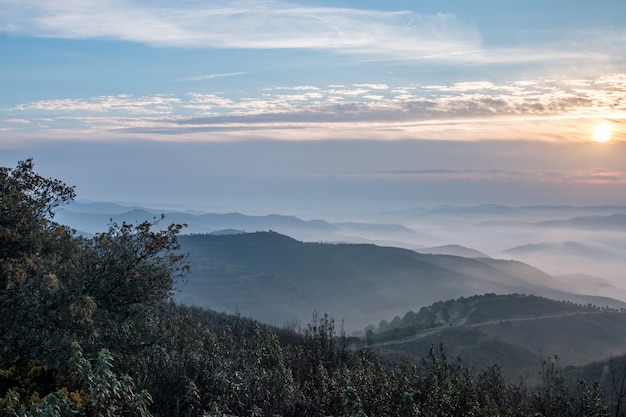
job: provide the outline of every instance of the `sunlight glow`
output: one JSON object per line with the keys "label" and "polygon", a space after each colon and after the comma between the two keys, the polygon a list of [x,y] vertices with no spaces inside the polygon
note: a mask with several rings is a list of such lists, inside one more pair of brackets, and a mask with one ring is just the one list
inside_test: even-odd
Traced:
{"label": "sunlight glow", "polygon": [[597,142],[602,142],[600,143],[608,142],[611,138],[611,130],[608,124],[604,123],[597,125],[594,132],[594,140]]}

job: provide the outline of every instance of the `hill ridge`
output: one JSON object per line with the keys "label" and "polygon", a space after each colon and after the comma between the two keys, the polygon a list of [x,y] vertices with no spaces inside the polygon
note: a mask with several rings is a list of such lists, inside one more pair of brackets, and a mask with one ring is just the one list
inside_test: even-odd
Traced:
{"label": "hill ridge", "polygon": [[428,255],[408,249],[370,244],[304,242],[273,231],[224,235],[182,235],[180,239],[183,251],[190,253],[192,272],[178,299],[184,302],[224,311],[237,311],[265,322],[281,324],[287,321],[307,322],[313,311],[324,311],[345,322],[350,330],[361,329],[386,317],[391,317],[443,300],[492,292],[500,294],[524,293],[548,296],[552,298],[620,307],[626,304],[615,300],[594,298],[552,289],[524,279],[523,274],[532,267],[505,269],[506,261],[496,267],[493,260],[444,255]]}

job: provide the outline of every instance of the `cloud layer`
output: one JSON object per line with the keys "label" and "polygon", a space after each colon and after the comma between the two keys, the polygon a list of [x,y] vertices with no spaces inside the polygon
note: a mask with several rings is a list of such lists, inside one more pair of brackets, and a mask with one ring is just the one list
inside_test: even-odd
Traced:
{"label": "cloud layer", "polygon": [[[625,139],[624,124],[626,117],[626,74],[613,74],[595,79],[547,79],[519,81],[499,84],[487,81],[461,82],[448,85],[418,85],[392,86],[385,84],[362,84],[322,86],[312,85],[267,87],[253,95],[236,99],[224,93],[189,93],[181,95],[153,95],[136,97],[131,95],[105,96],[82,99],[44,100],[21,104],[4,111],[6,118],[0,127],[17,131],[64,129],[70,121],[79,131],[106,132],[120,131],[139,134],[187,134],[213,132],[238,132],[288,130],[297,130],[320,133],[326,131],[326,137],[335,139],[368,131],[381,139],[418,137],[427,133],[449,139],[471,139],[480,135],[482,139],[496,139],[507,128],[509,140],[515,133],[510,130],[512,125],[520,132],[517,136],[530,135],[532,139],[567,140],[588,140],[595,119],[604,119],[611,124],[614,139]],[[234,74],[214,74],[214,77],[240,75]]]}

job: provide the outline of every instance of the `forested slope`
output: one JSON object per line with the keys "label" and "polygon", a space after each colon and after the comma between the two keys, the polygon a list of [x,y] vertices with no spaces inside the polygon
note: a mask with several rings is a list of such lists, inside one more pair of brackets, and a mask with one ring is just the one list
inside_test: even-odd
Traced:
{"label": "forested slope", "polygon": [[457,356],[479,369],[498,363],[506,375],[515,378],[522,376],[533,377],[540,369],[542,358],[558,356],[563,366],[581,365],[626,353],[626,336],[622,330],[626,325],[626,311],[557,301],[539,297],[516,294],[506,295],[488,294],[435,303],[416,312],[409,312],[402,318],[397,317],[389,322],[383,320],[377,329],[369,328],[366,337],[376,350],[388,356],[400,356],[408,360],[419,361],[433,345],[443,344],[450,355]]}
{"label": "forested slope", "polygon": [[59,181],[41,177],[33,171],[32,161],[23,161],[15,168],[0,168],[0,412],[2,416],[261,416],[456,416],[460,415],[561,416],[604,415],[609,411],[597,386],[585,381],[568,391],[557,369],[548,363],[539,385],[530,389],[519,382],[508,382],[496,366],[477,372],[446,356],[445,350],[435,348],[414,364],[385,362],[372,351],[337,333],[332,319],[322,315],[299,329],[279,329],[237,316],[217,313],[200,308],[177,305],[170,299],[188,263],[179,251],[178,238],[182,225],[176,225],[154,232],[150,223],[111,225],[111,229],[88,239],[74,236],[71,231],[53,221],[54,208],[74,198],[74,190]]}

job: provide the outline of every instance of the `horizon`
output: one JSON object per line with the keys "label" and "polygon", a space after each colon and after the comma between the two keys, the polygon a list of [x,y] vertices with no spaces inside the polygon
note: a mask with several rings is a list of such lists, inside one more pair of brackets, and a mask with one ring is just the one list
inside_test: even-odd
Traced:
{"label": "horizon", "polygon": [[137,0],[110,3],[30,0],[17,3],[1,0],[0,51],[7,58],[0,67],[0,164],[9,167],[32,156],[39,172],[76,186],[79,199],[204,210],[241,211],[250,213],[279,212],[306,215],[402,209],[417,206],[492,204],[626,205],[626,123],[626,53],[622,47],[626,38],[626,4],[617,0],[593,2],[473,2],[471,6],[460,0],[421,4],[406,2],[382,5],[375,2],[271,1],[147,3]]}

